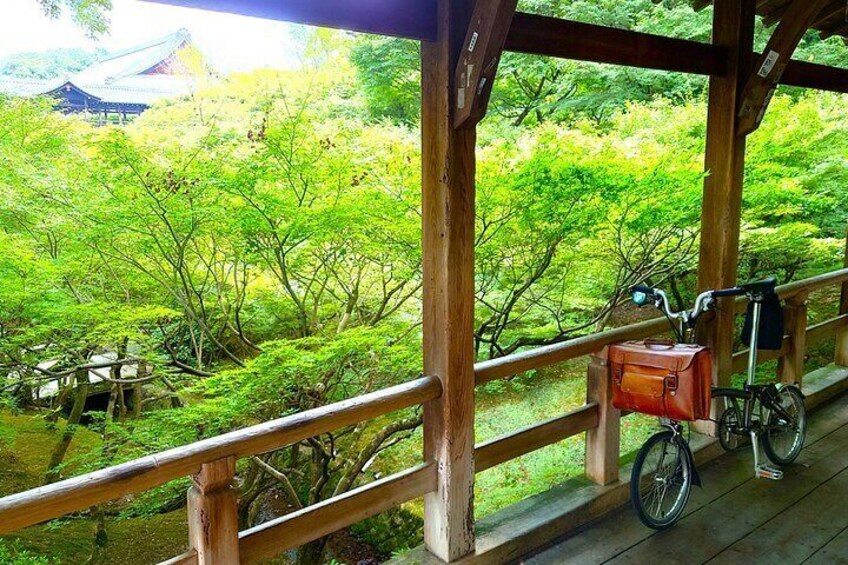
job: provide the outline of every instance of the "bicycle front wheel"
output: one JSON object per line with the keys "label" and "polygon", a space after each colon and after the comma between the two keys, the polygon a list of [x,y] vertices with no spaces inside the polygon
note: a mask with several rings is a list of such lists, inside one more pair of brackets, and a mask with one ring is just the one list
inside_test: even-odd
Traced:
{"label": "bicycle front wheel", "polygon": [[688,500],[691,491],[693,471],[685,442],[681,439],[676,439],[671,431],[663,431],[650,437],[640,450],[634,463],[631,479],[631,500],[638,517],[646,526],[659,530],[665,529],[671,526],[680,518]]}
{"label": "bicycle front wheel", "polygon": [[805,439],[807,426],[807,416],[803,397],[798,389],[792,385],[781,389],[774,399],[774,409],[771,410],[763,439],[763,447],[766,454],[771,461],[780,466],[786,466],[792,463],[799,455],[803,447]]}

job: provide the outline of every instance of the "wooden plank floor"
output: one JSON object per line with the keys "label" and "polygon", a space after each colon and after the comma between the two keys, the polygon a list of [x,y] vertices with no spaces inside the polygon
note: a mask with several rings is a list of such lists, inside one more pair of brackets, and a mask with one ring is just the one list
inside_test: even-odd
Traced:
{"label": "wooden plank floor", "polygon": [[786,469],[783,481],[753,479],[752,453],[747,445],[700,468],[703,488],[694,487],[685,515],[677,525],[665,532],[655,532],[641,525],[629,505],[522,561],[528,565],[579,564],[736,564],[848,564],[848,395],[844,395],[811,415],[806,446],[796,463]]}

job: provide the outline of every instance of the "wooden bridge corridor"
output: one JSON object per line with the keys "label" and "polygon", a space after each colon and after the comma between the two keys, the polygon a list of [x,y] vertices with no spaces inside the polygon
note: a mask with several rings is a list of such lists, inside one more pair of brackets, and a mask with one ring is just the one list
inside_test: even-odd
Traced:
{"label": "wooden bridge corridor", "polygon": [[739,563],[772,565],[848,563],[848,394],[844,394],[811,414],[806,446],[796,463],[786,469],[784,480],[775,482],[753,478],[751,449],[746,445],[699,467],[703,488],[694,488],[684,518],[674,527],[661,533],[642,526],[629,504],[520,562],[529,565],[624,563],[649,564]]}

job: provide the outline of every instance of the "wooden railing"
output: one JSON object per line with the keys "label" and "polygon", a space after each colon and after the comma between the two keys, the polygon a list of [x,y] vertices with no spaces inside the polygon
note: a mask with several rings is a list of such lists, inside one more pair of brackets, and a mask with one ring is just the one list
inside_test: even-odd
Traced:
{"label": "wooden railing", "polygon": [[[414,381],[226,434],[0,499],[0,534],[8,533],[191,475],[193,484],[188,494],[189,551],[166,563],[252,563],[304,544],[388,509],[436,490],[439,470],[430,461],[239,533],[237,523],[237,503],[233,483],[237,459],[276,450],[314,436],[442,397],[440,379],[427,375]],[[589,355],[587,404],[565,414],[475,446],[475,472],[482,471],[586,431],[586,475],[600,485],[618,481],[619,459],[619,412],[612,407],[605,353],[606,346],[625,340],[642,339],[668,331],[667,320],[659,318],[476,364],[475,381],[479,384]],[[779,295],[787,302],[786,333],[783,349],[760,357],[762,361],[779,358],[779,378],[784,381],[800,382],[807,346],[837,336],[835,363],[848,366],[848,263],[844,269],[778,287]],[[812,326],[807,326],[806,297],[813,291],[830,285],[842,285],[838,316]],[[734,354],[734,368],[744,368],[745,351]]]}

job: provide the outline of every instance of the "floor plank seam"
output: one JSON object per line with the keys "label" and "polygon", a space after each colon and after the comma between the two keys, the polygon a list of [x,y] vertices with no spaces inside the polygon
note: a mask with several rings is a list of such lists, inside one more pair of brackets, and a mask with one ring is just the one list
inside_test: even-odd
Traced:
{"label": "floor plank seam", "polygon": [[[712,469],[710,482],[705,484],[703,499],[698,501],[701,505],[684,515],[681,520],[695,520],[710,508],[721,507],[728,496],[761,481],[753,476],[753,459],[749,444],[738,451],[723,454],[704,465],[703,470]],[[712,555],[698,559],[700,563],[715,562],[721,555],[769,525],[778,517],[790,511],[805,499],[817,492],[820,487],[826,486],[847,469],[848,464],[831,474],[832,465],[814,478],[819,482],[814,486],[805,483],[799,487],[808,490],[787,503],[780,497],[769,510],[759,517],[762,521],[732,534],[741,536],[732,540],[721,540],[720,547],[706,548]],[[827,451],[827,444],[848,431],[848,395],[843,394],[815,407],[812,417],[820,421],[810,429],[814,437],[804,445],[805,451],[818,445],[817,453]],[[628,545],[622,548],[608,547],[604,555],[595,555],[592,562],[607,564],[617,560],[626,559],[629,552],[638,555],[641,550],[639,546],[657,540],[653,537],[662,532],[645,529],[644,535],[634,532],[629,539],[619,539]],[[618,513],[620,518],[631,503],[625,502],[620,506],[533,552],[533,556],[542,555],[547,551],[575,540],[580,548],[579,539]],[[806,551],[794,557],[805,562],[821,552],[824,548],[846,532],[847,527],[826,541],[821,547],[812,546],[807,549],[814,552],[804,558]],[[806,474],[819,460],[816,456],[813,462],[800,462],[795,474]],[[751,466],[750,474],[742,473],[743,467]],[[573,562],[584,562],[579,557]],[[726,469],[731,467],[736,470],[732,472]],[[823,536],[816,541],[822,543]]]}
{"label": "floor plank seam", "polygon": [[822,551],[826,549],[830,543],[840,536],[848,532],[848,526],[847,526],[841,530],[825,542],[820,548],[810,555],[803,561],[799,565],[806,563],[812,559],[818,554]]}
{"label": "floor plank seam", "polygon": [[[718,501],[755,480],[759,480],[754,477],[750,476],[739,484],[713,498],[711,498],[702,506],[684,515],[681,519],[687,519],[701,511],[706,509],[710,505]],[[647,542],[659,532],[651,531],[646,537],[615,554],[601,562],[604,564],[611,562],[636,547]],[[825,440],[830,436],[848,427],[848,422],[828,432],[817,438],[809,444],[805,444],[804,450]],[[702,564],[714,559],[719,554],[739,540],[736,540],[716,554],[706,559]],[[742,458],[746,457],[745,452],[736,451],[727,453],[719,458],[731,455],[738,454]],[[709,463],[710,466],[717,463],[718,459]],[[828,477],[825,482],[830,480],[834,477]],[[786,511],[785,507],[781,512]],[[796,504],[797,500],[791,504]],[[837,472],[834,476],[839,475]],[[773,517],[768,519],[773,519]]]}
{"label": "floor plank seam", "polygon": [[784,507],[778,510],[770,517],[761,523],[755,526],[742,536],[731,542],[719,551],[702,562],[702,565],[706,564],[714,560],[719,556],[730,548],[752,535],[760,529],[796,506],[805,499],[832,481],[846,470],[848,467],[844,467],[833,474],[811,489],[790,502]]}

